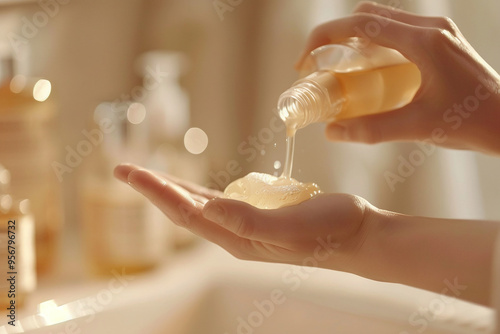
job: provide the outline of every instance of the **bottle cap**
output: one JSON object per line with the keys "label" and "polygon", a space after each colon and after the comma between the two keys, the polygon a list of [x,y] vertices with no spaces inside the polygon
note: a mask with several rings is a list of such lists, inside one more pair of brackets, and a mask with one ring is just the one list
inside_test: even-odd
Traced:
{"label": "bottle cap", "polygon": [[341,86],[334,74],[328,71],[318,71],[296,82],[291,88],[286,91],[279,97],[277,106],[280,117],[285,123],[287,128],[287,135],[292,136],[296,130],[316,122],[320,122],[331,121],[338,114],[345,99],[342,94]]}

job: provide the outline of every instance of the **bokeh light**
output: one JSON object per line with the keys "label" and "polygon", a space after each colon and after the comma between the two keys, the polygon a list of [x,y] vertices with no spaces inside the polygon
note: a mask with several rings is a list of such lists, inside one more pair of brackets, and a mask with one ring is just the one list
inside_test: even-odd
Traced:
{"label": "bokeh light", "polygon": [[27,80],[26,76],[22,75],[17,75],[13,77],[10,83],[10,90],[14,93],[19,93],[25,88],[27,81]]}
{"label": "bokeh light", "polygon": [[127,118],[130,123],[135,124],[139,124],[143,122],[146,116],[146,109],[144,105],[140,103],[131,103],[127,111]]}
{"label": "bokeh light", "polygon": [[42,102],[46,100],[50,95],[51,91],[51,85],[50,81],[43,79],[39,79],[35,84],[33,88],[33,96],[35,100]]}
{"label": "bokeh light", "polygon": [[199,128],[194,127],[187,130],[184,137],[184,144],[187,151],[193,154],[200,154],[205,151],[208,145],[208,136],[203,130]]}

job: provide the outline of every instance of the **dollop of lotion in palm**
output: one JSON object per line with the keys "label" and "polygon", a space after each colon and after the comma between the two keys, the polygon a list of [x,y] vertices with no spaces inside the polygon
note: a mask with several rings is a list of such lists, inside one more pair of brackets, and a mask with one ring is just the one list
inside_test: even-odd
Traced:
{"label": "dollop of lotion in palm", "polygon": [[275,209],[300,203],[315,196],[322,192],[315,183],[302,183],[292,178],[283,176],[278,177],[263,173],[253,172],[233,182],[226,187],[224,194],[226,198],[238,200],[248,203],[258,208],[265,209]]}

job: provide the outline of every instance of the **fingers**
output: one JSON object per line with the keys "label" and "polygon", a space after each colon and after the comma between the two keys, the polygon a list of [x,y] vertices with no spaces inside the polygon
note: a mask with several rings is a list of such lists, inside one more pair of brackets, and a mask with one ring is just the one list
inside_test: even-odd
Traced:
{"label": "fingers", "polygon": [[379,45],[398,50],[407,58],[416,63],[422,51],[420,45],[414,41],[420,39],[424,28],[410,25],[406,23],[382,16],[360,12],[343,18],[328,22],[317,27],[310,35],[306,45],[304,53],[297,65],[299,69],[311,51],[322,45],[340,43],[351,37],[362,37],[365,41],[373,42]]}
{"label": "fingers", "polygon": [[304,61],[311,51],[322,45],[342,42],[351,37],[361,37],[368,41],[372,41],[377,44],[398,50],[411,61],[418,64],[420,49],[419,43],[415,43],[426,29],[445,30],[457,37],[464,40],[463,36],[453,21],[445,17],[429,17],[412,14],[399,9],[371,2],[361,2],[351,16],[328,22],[319,26],[310,34],[303,53],[296,65],[296,69],[300,69]]}
{"label": "fingers", "polygon": [[140,169],[136,169],[129,173],[127,181],[133,188],[145,196],[168,216],[173,221],[182,225],[188,224],[191,216],[201,212],[202,205],[191,197],[188,191],[177,185],[156,175],[149,171]]}
{"label": "fingers", "polygon": [[241,248],[241,244],[246,242],[233,233],[204,218],[202,215],[203,204],[193,200],[185,189],[146,170],[134,169],[128,176],[128,183],[136,190],[146,197],[176,224],[186,228],[198,235],[221,246],[231,252],[237,249]]}
{"label": "fingers", "polygon": [[402,108],[388,112],[358,117],[350,119],[346,119],[328,124],[325,130],[326,137],[332,141],[360,142],[361,143],[371,144],[389,141],[407,140],[412,141],[424,138],[430,134],[426,131],[436,125],[425,121],[419,112],[420,109],[416,103],[412,103]]}
{"label": "fingers", "polygon": [[128,175],[134,170],[140,169],[140,167],[132,164],[126,163],[125,164],[121,164],[115,167],[114,172],[114,176],[121,181],[127,183],[128,181]]}
{"label": "fingers", "polygon": [[429,27],[447,30],[453,33],[458,32],[458,28],[451,19],[444,17],[431,17],[412,14],[403,10],[373,2],[361,2],[354,11],[356,13],[360,13],[373,14],[395,20],[410,25],[422,27]]}
{"label": "fingers", "polygon": [[223,192],[214,189],[210,189],[188,181],[181,179],[169,174],[160,173],[161,176],[170,180],[174,182],[192,193],[195,193],[199,195],[204,196],[209,199],[223,196]]}
{"label": "fingers", "polygon": [[[155,172],[155,174],[173,182],[182,187],[196,196],[205,197],[209,199],[222,196],[224,194],[217,190],[210,189],[173,176],[171,175],[159,172]],[[128,176],[132,171],[136,170],[145,169],[141,167],[133,164],[125,163],[126,164],[121,164],[115,167],[114,174],[115,177],[123,182],[128,182]]]}
{"label": "fingers", "polygon": [[176,224],[186,228],[203,238],[220,246],[236,257],[241,259],[274,262],[276,261],[281,262],[286,261],[291,251],[273,244],[265,244],[256,240],[247,239],[236,234],[215,222],[203,217],[202,212],[204,205],[192,199],[187,190],[168,180],[161,178],[149,171],[141,169],[134,169],[128,176],[128,183],[136,190],[145,196]]}

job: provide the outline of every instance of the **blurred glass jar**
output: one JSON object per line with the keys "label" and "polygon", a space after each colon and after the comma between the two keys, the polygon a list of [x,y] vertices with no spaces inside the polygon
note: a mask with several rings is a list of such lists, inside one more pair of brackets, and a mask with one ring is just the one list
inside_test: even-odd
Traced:
{"label": "blurred glass jar", "polygon": [[165,258],[166,252],[164,232],[165,227],[156,220],[152,219],[148,212],[149,204],[145,198],[120,181],[112,179],[112,170],[108,170],[109,176],[89,175],[85,178],[86,184],[82,186],[82,232],[85,256],[92,273],[101,276],[108,276],[116,272],[125,272],[129,274],[146,271],[154,268]]}
{"label": "blurred glass jar", "polygon": [[14,197],[29,199],[33,216],[35,220],[37,265],[37,273],[43,273],[50,269],[55,261],[57,253],[57,247],[63,219],[62,214],[63,210],[60,183],[52,167],[52,163],[57,160],[58,151],[54,136],[54,120],[56,112],[56,106],[51,96],[51,83],[47,80],[30,78],[20,75],[12,77],[8,76],[0,84],[0,161],[10,171],[12,182],[11,192]]}
{"label": "blurred glass jar", "polygon": [[166,224],[155,215],[151,203],[143,196],[113,177],[113,170],[116,165],[124,161],[141,163],[147,153],[148,132],[143,122],[146,112],[143,105],[126,101],[118,103],[104,102],[98,105],[94,112],[94,124],[89,132],[100,143],[95,153],[87,159],[84,165],[84,174],[80,181],[79,186],[83,243],[86,260],[93,274],[104,276],[112,275],[114,271],[130,273],[144,272],[158,266],[166,257],[169,246],[166,241]]}
{"label": "blurred glass jar", "polygon": [[[9,194],[10,173],[0,164],[0,275],[0,308],[7,311],[7,318],[15,319],[16,308],[23,306],[26,296],[36,288],[34,225],[33,217],[29,212],[29,201],[25,199],[18,201]],[[10,317],[14,313],[14,318]]]}

